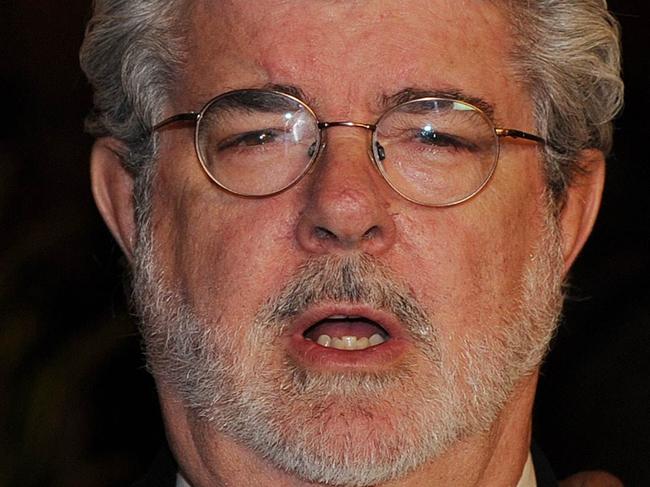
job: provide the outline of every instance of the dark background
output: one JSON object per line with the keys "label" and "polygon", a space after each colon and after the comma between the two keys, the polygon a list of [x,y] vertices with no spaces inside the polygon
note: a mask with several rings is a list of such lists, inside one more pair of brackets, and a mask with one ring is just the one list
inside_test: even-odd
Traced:
{"label": "dark background", "polygon": [[[0,10],[0,486],[122,487],[143,472],[161,441],[162,430],[152,381],[143,369],[139,341],[123,293],[120,253],[100,220],[91,199],[87,163],[91,140],[82,133],[82,120],[90,105],[90,90],[77,64],[77,52],[89,11],[89,0],[58,2],[2,0]],[[614,472],[630,486],[650,486],[650,396],[647,377],[650,372],[649,206],[650,68],[650,7],[644,1],[620,0],[609,3],[623,25],[627,98],[625,112],[617,122],[615,154],[611,157],[603,208],[593,236],[574,269],[566,318],[543,370],[535,417],[535,434],[560,477],[579,470],[599,468]]]}

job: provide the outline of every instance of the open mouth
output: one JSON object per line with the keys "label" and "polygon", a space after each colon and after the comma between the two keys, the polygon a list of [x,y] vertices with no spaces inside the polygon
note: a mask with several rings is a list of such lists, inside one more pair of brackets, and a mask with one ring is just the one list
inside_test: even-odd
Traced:
{"label": "open mouth", "polygon": [[360,315],[331,315],[320,320],[305,330],[303,337],[307,340],[314,342],[323,347],[349,351],[363,350],[380,345],[390,339],[389,333],[377,322]]}
{"label": "open mouth", "polygon": [[297,316],[286,336],[288,340],[287,351],[292,358],[305,367],[314,368],[320,371],[339,371],[349,370],[375,372],[390,369],[402,360],[405,355],[414,351],[414,345],[400,320],[393,314],[380,309],[362,304],[334,303],[324,303],[313,306]]}

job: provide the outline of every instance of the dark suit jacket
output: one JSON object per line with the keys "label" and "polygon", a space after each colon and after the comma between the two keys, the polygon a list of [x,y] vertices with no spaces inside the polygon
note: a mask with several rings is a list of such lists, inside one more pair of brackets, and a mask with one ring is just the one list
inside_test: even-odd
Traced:
{"label": "dark suit jacket", "polygon": [[[146,477],[139,482],[133,485],[133,487],[174,487],[175,485],[177,470],[177,465],[166,445],[159,453]],[[531,451],[538,487],[558,487],[557,481],[547,460],[534,442],[531,447]]]}

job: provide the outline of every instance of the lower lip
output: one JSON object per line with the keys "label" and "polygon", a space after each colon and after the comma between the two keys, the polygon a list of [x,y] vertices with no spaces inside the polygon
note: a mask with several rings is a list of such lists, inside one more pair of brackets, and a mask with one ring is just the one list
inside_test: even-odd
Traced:
{"label": "lower lip", "polygon": [[390,368],[400,361],[407,353],[410,345],[407,340],[399,338],[390,338],[382,344],[370,347],[363,350],[354,350],[350,351],[321,346],[315,342],[305,338],[300,334],[289,336],[287,346],[289,355],[300,364],[306,367],[318,369],[324,371],[336,371],[347,370],[375,372]]}

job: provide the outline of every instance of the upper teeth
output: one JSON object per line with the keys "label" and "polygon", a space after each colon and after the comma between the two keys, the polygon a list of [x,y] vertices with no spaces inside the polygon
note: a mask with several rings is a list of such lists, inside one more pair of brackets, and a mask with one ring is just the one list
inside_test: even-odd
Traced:
{"label": "upper teeth", "polygon": [[359,338],[355,336],[331,337],[324,334],[318,337],[317,342],[320,345],[324,347],[329,347],[341,350],[362,350],[382,343],[386,340],[379,334],[374,334],[370,337],[363,337]]}

